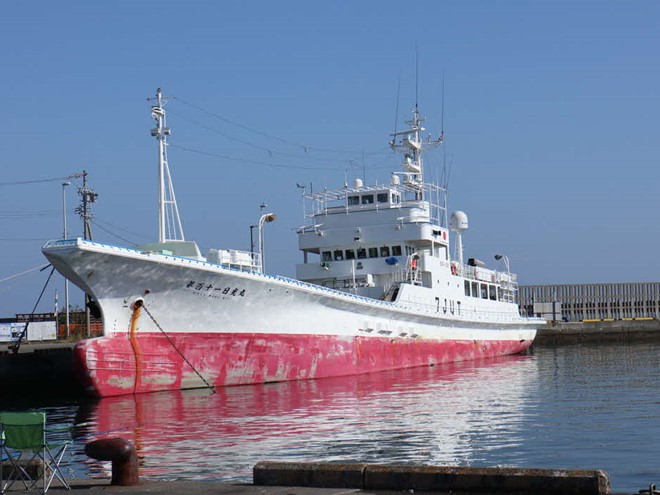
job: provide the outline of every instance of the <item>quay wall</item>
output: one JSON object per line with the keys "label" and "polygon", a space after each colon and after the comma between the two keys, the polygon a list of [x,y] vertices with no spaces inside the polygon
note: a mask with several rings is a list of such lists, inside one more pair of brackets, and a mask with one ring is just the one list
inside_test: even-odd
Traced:
{"label": "quay wall", "polygon": [[596,320],[586,320],[579,322],[550,322],[538,331],[534,346],[567,345],[591,342],[660,342],[660,320],[653,318],[640,318],[617,320],[606,319]]}

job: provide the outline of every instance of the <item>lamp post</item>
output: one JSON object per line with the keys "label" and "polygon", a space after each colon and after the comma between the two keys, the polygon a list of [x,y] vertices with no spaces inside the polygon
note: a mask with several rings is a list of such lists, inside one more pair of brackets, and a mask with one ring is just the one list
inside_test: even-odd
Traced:
{"label": "lamp post", "polygon": [[264,223],[268,223],[273,222],[276,218],[276,214],[272,213],[261,214],[258,224],[258,231],[259,251],[261,259],[261,273],[264,273],[265,269],[264,239],[263,228]]}
{"label": "lamp post", "polygon": [[493,257],[497,260],[503,260],[506,268],[507,269],[507,273],[509,276],[510,278],[510,266],[508,257],[505,255],[497,254]]}
{"label": "lamp post", "polygon": [[506,285],[502,283],[502,289],[505,294],[505,300],[509,302],[515,302],[515,294],[513,289],[513,285],[510,270],[509,258],[505,255],[497,254],[493,257],[497,260],[503,260],[507,271]]}
{"label": "lamp post", "polygon": [[[70,336],[69,299],[69,293],[68,280],[65,276],[64,302],[65,306],[65,312],[66,338],[68,339]],[[62,182],[62,201],[63,223],[63,239],[67,239],[67,226],[66,203],[66,187],[71,185],[71,182]]]}
{"label": "lamp post", "polygon": [[253,232],[254,228],[257,228],[257,225],[251,225],[249,226],[250,232],[250,252],[251,264],[251,269],[254,269],[256,265],[255,262],[254,241]]}

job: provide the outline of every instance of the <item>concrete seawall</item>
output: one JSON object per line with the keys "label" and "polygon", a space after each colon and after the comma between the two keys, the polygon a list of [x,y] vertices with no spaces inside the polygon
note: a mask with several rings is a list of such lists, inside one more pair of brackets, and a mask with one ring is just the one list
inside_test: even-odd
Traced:
{"label": "concrete seawall", "polygon": [[25,399],[47,397],[64,397],[79,396],[84,393],[73,376],[73,344],[52,342],[47,344],[24,344],[17,355],[5,350],[0,353],[0,385],[4,395],[13,399]]}
{"label": "concrete seawall", "polygon": [[539,346],[568,345],[580,343],[596,342],[651,342],[655,341],[660,342],[660,320],[644,318],[643,319],[609,320],[587,320],[580,322],[549,324],[538,332],[534,345]]}

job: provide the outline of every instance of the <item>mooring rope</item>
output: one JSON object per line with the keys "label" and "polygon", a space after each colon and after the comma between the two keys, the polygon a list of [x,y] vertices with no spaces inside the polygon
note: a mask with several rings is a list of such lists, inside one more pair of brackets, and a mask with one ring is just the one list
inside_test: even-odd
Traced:
{"label": "mooring rope", "polygon": [[207,386],[207,388],[211,389],[213,393],[215,393],[215,389],[199,372],[177,347],[173,341],[160,325],[155,318],[144,304],[142,304],[142,307],[162,334],[164,335],[167,340],[174,349],[180,356],[191,368]]}

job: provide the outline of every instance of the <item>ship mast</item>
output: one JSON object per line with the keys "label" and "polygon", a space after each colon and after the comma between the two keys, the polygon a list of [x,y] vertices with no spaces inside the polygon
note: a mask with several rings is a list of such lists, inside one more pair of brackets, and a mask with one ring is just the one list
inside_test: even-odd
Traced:
{"label": "ship mast", "polygon": [[423,199],[424,182],[423,173],[424,164],[422,159],[423,149],[428,146],[434,147],[442,144],[443,140],[442,134],[437,140],[432,140],[430,136],[425,140],[422,139],[421,134],[425,129],[422,125],[425,119],[420,114],[416,103],[413,113],[412,119],[404,122],[410,126],[406,130],[395,132],[391,134],[392,138],[390,142],[390,147],[394,150],[403,154],[404,158],[402,165],[404,172],[400,173],[404,178],[404,183],[415,190],[416,199],[421,200]]}
{"label": "ship mast", "polygon": [[163,98],[161,88],[157,88],[156,97],[148,99],[157,103],[151,107],[151,115],[158,125],[151,131],[151,135],[157,139],[158,143],[159,185],[159,243],[185,240],[177,205],[170,173],[167,157],[167,138],[171,133],[170,128],[166,127],[166,120],[165,111],[163,107],[166,102]]}

